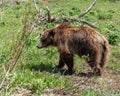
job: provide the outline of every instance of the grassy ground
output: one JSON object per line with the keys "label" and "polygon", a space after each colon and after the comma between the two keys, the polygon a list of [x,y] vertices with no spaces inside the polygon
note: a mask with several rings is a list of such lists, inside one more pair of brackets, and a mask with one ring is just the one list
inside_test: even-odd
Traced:
{"label": "grassy ground", "polygon": [[[108,39],[111,45],[111,55],[108,64],[105,69],[103,76],[99,77],[94,76],[90,77],[85,74],[81,74],[81,72],[88,73],[90,69],[83,59],[79,59],[79,57],[75,56],[75,65],[76,71],[74,75],[68,76],[61,76],[60,72],[53,74],[54,65],[58,63],[58,57],[59,53],[58,53],[56,48],[51,47],[39,50],[35,47],[39,41],[36,37],[41,33],[44,28],[49,28],[54,26],[56,24],[48,23],[43,25],[39,23],[39,26],[34,29],[32,33],[28,39],[23,53],[16,66],[14,71],[12,71],[7,79],[7,83],[0,92],[0,96],[16,96],[20,95],[25,96],[50,96],[48,95],[55,96],[110,96],[120,96],[120,42],[119,44],[120,38],[120,20],[119,18],[120,14],[119,9],[120,11],[120,3],[118,0],[117,2],[110,0],[98,0],[98,2],[90,13],[81,19],[86,20],[95,24],[99,27],[96,29]],[[23,26],[23,20],[25,12],[26,4],[21,2],[20,5],[12,4],[6,3],[8,4],[3,5],[1,9],[0,32],[0,80],[1,82],[4,73],[4,69],[3,64],[5,59],[9,57],[10,48],[15,41],[17,41],[21,33]],[[53,16],[60,18],[60,17],[63,12],[66,17],[72,17],[76,16],[81,12],[85,10],[91,4],[93,0],[60,0],[58,1],[52,0],[49,2],[37,2],[38,6],[43,9],[45,9],[47,5],[49,7]],[[33,3],[31,3],[30,8],[30,18],[35,14]],[[82,24],[74,22],[72,26],[78,26]]]}

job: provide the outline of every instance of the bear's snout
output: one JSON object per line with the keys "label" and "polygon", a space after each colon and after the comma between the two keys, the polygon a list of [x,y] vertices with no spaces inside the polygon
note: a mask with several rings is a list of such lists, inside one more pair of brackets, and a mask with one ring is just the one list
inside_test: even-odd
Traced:
{"label": "bear's snout", "polygon": [[43,44],[41,43],[39,43],[36,47],[40,49],[41,48],[43,47]]}

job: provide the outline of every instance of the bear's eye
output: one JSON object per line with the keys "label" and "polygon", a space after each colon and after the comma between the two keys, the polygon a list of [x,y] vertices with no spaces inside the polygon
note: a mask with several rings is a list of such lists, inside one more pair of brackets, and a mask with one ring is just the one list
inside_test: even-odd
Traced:
{"label": "bear's eye", "polygon": [[41,33],[38,35],[41,36]]}

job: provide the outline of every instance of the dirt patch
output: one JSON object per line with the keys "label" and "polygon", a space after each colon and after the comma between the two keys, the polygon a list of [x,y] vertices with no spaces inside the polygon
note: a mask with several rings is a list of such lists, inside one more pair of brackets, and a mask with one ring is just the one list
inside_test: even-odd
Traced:
{"label": "dirt patch", "polygon": [[[102,76],[101,77],[97,76],[93,76],[81,75],[75,75],[77,74],[70,75],[71,80],[68,80],[64,86],[59,89],[55,88],[46,88],[42,93],[40,96],[80,96],[81,93],[82,95],[82,93],[86,88],[90,88],[95,89],[96,92],[101,95],[104,93],[102,92],[110,91],[114,91],[119,92],[120,95],[120,73],[120,72],[109,68],[106,68]],[[10,96],[35,96],[32,92],[32,91],[22,88],[17,88],[17,92]],[[119,95],[115,95],[118,96],[119,96]]]}
{"label": "dirt patch", "polygon": [[24,88],[18,88],[20,87],[16,88],[17,92],[17,93],[12,94],[11,96],[33,96],[32,91],[28,90]]}
{"label": "dirt patch", "polygon": [[78,96],[78,94],[73,92],[69,92],[63,89],[58,89],[52,88],[49,88],[45,89],[43,93],[42,92],[41,96]]}
{"label": "dirt patch", "polygon": [[[103,83],[104,81],[107,85],[108,83],[107,89],[110,90],[116,90],[120,91],[120,71],[116,71],[111,69],[106,69],[102,77],[103,79]],[[106,80],[106,81],[105,82],[105,80]]]}
{"label": "dirt patch", "polygon": [[[117,72],[111,69],[107,68],[106,68],[102,76],[100,77],[94,77],[96,76],[90,77],[79,77],[77,76],[72,78],[76,85],[77,83],[80,87],[80,89],[84,89],[87,85],[88,86],[101,89],[105,89],[110,90],[111,89],[112,90],[116,90],[120,91],[120,76],[119,72]],[[82,80],[82,84],[81,82]]]}
{"label": "dirt patch", "polygon": [[119,92],[120,92],[120,73],[108,68],[106,68],[102,76],[100,77],[91,76],[91,77],[84,75],[86,76],[80,76],[72,75],[70,78],[72,79],[64,85],[64,88],[58,89],[49,88],[45,89],[42,95],[40,96],[48,96],[49,93],[49,95],[52,94],[51,96],[67,96],[65,95],[72,96],[80,96],[78,95],[82,93],[79,92],[83,92],[84,89],[88,87],[95,89],[97,90],[95,91],[99,91],[96,93],[102,94],[103,89],[104,90],[113,91],[113,90]]}

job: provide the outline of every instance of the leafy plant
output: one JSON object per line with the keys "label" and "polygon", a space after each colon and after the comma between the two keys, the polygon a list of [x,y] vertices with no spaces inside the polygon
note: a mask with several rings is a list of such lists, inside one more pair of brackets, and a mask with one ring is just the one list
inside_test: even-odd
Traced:
{"label": "leafy plant", "polygon": [[119,40],[120,42],[120,37],[118,33],[116,32],[110,32],[108,35],[108,39],[109,43],[113,45],[118,44]]}
{"label": "leafy plant", "polygon": [[81,96],[100,96],[102,95],[98,94],[94,88],[93,88],[88,87],[84,89]]}
{"label": "leafy plant", "polygon": [[111,23],[107,23],[107,27],[110,31],[107,37],[110,44],[114,45],[119,43],[120,39],[120,31],[115,25]]}
{"label": "leafy plant", "polygon": [[97,13],[97,15],[98,19],[103,20],[110,19],[108,20],[112,19],[113,15],[109,12],[107,11],[99,10]]}

